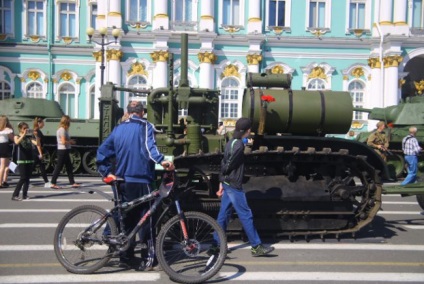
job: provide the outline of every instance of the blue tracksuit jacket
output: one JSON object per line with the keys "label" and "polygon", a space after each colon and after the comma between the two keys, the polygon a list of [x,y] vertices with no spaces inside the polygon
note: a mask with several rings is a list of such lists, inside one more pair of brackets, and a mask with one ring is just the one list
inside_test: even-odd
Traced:
{"label": "blue tracksuit jacket", "polygon": [[154,180],[155,163],[160,163],[164,160],[164,156],[160,153],[156,145],[154,134],[154,126],[145,119],[141,118],[136,115],[131,115],[129,119],[116,127],[98,149],[97,154],[97,162],[98,170],[102,176],[106,176],[112,172],[112,162],[115,157],[116,161],[116,169],[114,174],[119,177],[124,178],[126,182],[149,183]]}

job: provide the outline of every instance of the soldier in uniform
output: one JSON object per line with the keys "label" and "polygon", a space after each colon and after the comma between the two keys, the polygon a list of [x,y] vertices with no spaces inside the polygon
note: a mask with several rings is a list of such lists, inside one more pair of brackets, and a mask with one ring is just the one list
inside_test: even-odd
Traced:
{"label": "soldier in uniform", "polygon": [[385,162],[387,160],[386,155],[389,146],[389,142],[387,137],[385,133],[384,134],[385,124],[382,120],[377,123],[377,129],[373,132],[370,135],[367,140],[367,145],[375,149],[375,150],[382,158]]}

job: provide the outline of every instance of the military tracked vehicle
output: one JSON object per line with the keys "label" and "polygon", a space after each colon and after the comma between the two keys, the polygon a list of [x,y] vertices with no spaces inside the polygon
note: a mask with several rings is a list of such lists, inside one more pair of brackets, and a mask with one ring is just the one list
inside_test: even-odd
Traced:
{"label": "military tracked vehicle", "polygon": [[[358,109],[359,111],[368,112],[368,119],[384,121],[389,126],[384,130],[389,141],[389,150],[386,154],[390,173],[397,177],[403,177],[406,173],[405,162],[402,151],[402,139],[408,134],[409,126],[416,126],[418,130],[417,134],[417,138],[421,147],[424,148],[424,96],[415,96],[405,98],[400,104],[384,108],[362,109]],[[421,179],[424,174],[424,155],[419,156],[418,172]],[[357,135],[357,140],[365,143],[371,132],[364,132]]]}
{"label": "military tracked vehicle", "polygon": [[[361,142],[335,138],[325,138],[326,134],[346,133],[351,125],[353,109],[352,101],[349,92],[317,91],[297,91],[291,89],[291,76],[283,74],[263,74],[247,74],[246,81],[248,86],[244,92],[242,108],[243,116],[252,119],[253,144],[246,147],[246,182],[244,186],[259,230],[277,235],[318,235],[354,233],[371,222],[380,208],[383,182],[389,178],[386,165],[374,150]],[[219,183],[220,164],[225,143],[231,136],[217,134],[219,91],[189,88],[187,77],[187,36],[183,35],[182,44],[180,83],[178,87],[155,89],[147,94],[148,110],[147,118],[162,132],[156,135],[158,145],[163,153],[174,156],[175,165],[180,172],[196,178],[181,181],[193,192],[184,199],[186,208],[202,211],[216,217],[221,203],[216,195]],[[113,99],[115,91],[139,92],[106,84],[102,89],[102,96]],[[229,232],[239,233],[243,229],[236,218],[229,226]],[[188,109],[188,114],[184,121],[178,119],[177,111],[182,108]]]}
{"label": "military tracked vehicle", "polygon": [[[45,125],[42,131],[46,139],[45,143],[44,160],[47,172],[52,172],[57,160],[57,145],[56,132],[59,126],[60,119],[64,113],[57,102],[43,99],[27,98],[13,98],[0,101],[0,113],[8,117],[16,133],[18,132],[17,125],[22,121],[27,123],[32,130],[34,117],[41,117],[45,119]],[[70,131],[72,138],[77,140],[77,145],[73,146],[71,152],[71,159],[74,173],[97,174],[95,161],[97,148],[99,143],[99,120],[72,119]]]}

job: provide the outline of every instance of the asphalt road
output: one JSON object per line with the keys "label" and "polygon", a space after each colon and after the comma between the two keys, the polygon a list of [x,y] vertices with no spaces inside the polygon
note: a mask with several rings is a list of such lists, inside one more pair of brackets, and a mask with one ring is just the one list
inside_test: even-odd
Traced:
{"label": "asphalt road", "polygon": [[[330,237],[323,241],[318,238],[313,238],[308,241],[301,237],[295,238],[292,243],[286,238],[263,240],[268,244],[273,244],[276,248],[275,253],[268,257],[254,258],[250,256],[249,246],[237,239],[231,241],[229,245],[232,250],[219,274],[209,282],[213,283],[224,282],[275,283],[424,283],[424,216],[420,214],[421,210],[414,197],[403,198],[398,195],[383,197],[383,206],[373,223],[357,233],[355,239],[348,235],[343,236],[340,240]],[[33,198],[21,202],[11,201],[13,187],[6,189],[0,189],[0,283],[140,283],[144,282],[163,283],[173,283],[163,271],[148,272],[138,272],[131,270],[124,270],[112,265],[91,275],[77,275],[69,273],[57,262],[53,250],[53,234],[58,223],[65,213],[79,205],[92,203],[106,208],[110,207],[109,202],[97,194],[93,195],[69,188],[54,190],[42,187],[41,179],[33,179],[29,194]],[[94,178],[77,178],[86,187],[96,187],[108,192],[109,188]],[[62,178],[58,182],[66,185],[67,181]],[[16,183],[16,179],[12,179],[12,186]]]}

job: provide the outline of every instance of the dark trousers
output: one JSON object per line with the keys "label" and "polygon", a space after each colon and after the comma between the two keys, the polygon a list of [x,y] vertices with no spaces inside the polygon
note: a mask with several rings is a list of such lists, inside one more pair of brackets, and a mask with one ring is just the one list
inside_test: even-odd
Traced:
{"label": "dark trousers", "polygon": [[54,170],[51,181],[51,184],[56,184],[58,176],[64,165],[65,165],[68,177],[70,184],[74,184],[75,182],[73,173],[73,169],[70,157],[70,149],[66,149],[64,150],[58,150],[57,153],[57,163]]}
{"label": "dark trousers", "polygon": [[19,168],[20,178],[13,193],[13,197],[18,196],[19,196],[21,189],[23,190],[23,197],[26,197],[28,192],[30,178],[32,171],[33,166],[31,162],[27,164],[19,164]]}
{"label": "dark trousers", "polygon": [[33,171],[37,165],[39,165],[40,171],[40,173],[45,183],[48,183],[48,178],[46,172],[45,166],[42,160],[40,158],[39,160],[38,152],[34,152],[33,155],[34,158]]}
{"label": "dark trousers", "polygon": [[[148,247],[147,253],[144,257],[153,261],[154,257],[155,257],[154,246],[156,236],[154,227],[155,223],[153,218],[155,216],[151,216],[142,227],[139,233],[139,238],[142,243],[147,243]],[[153,190],[149,184],[137,183],[128,183],[128,182],[122,185],[122,193],[123,193],[122,197],[123,201],[131,201],[146,194],[148,194]],[[126,233],[131,232],[135,227],[141,218],[150,208],[150,203],[147,202],[127,212],[124,220]],[[132,257],[133,252],[135,244],[133,239],[132,242],[132,246],[127,252],[125,256],[128,257]]]}

